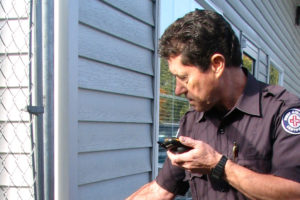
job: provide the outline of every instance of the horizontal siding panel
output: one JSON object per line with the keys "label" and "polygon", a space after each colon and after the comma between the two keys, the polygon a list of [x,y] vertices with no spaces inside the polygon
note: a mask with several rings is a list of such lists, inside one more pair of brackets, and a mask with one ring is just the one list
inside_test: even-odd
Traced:
{"label": "horizontal siding panel", "polygon": [[250,50],[255,54],[259,53],[258,52],[258,48],[254,45],[256,44],[254,44],[248,39],[246,43],[247,47],[249,47]]}
{"label": "horizontal siding panel", "polygon": [[[279,46],[277,42],[277,44],[279,47],[284,48],[284,40],[286,40],[286,38],[283,38],[279,36],[282,35],[282,30],[279,28],[277,22],[275,26],[271,26],[273,25],[274,17],[276,16],[271,16],[269,15],[271,8],[270,4],[266,9],[265,7],[260,1],[260,5],[255,6],[254,2],[250,1],[244,1],[246,2],[242,2],[250,13],[255,18],[258,23],[256,26],[268,33],[271,38],[275,40],[279,40],[280,44]],[[262,12],[260,11],[260,9],[264,9],[266,11]]]}
{"label": "horizontal siding panel", "polygon": [[264,51],[260,50],[259,52],[259,56],[260,62],[264,63],[262,64],[268,65],[268,57],[266,53]]}
{"label": "horizontal siding panel", "polygon": [[[252,15],[247,12],[247,8],[243,6],[240,2],[230,1],[229,2],[230,4],[217,1],[214,0],[214,3],[218,5],[224,12],[224,15],[232,21],[239,29],[244,31],[248,36],[262,47],[267,49],[275,51],[276,55],[280,55],[282,54],[278,49],[277,45],[274,42],[268,35],[264,30],[262,34],[261,28],[257,21]],[[243,13],[238,13],[236,12],[243,9]],[[259,36],[263,34],[263,38]],[[252,25],[255,29],[255,30],[251,27]],[[241,20],[241,16],[243,19],[245,20]]]}
{"label": "horizontal siding panel", "polygon": [[[295,59],[298,55],[294,57],[290,55],[288,57],[285,51],[280,50],[277,44],[276,38],[271,38],[267,32],[265,32],[263,28],[259,25],[258,21],[261,21],[256,19],[251,15],[245,15],[247,12],[247,8],[242,5],[241,6],[241,2],[230,1],[230,4],[226,3],[222,3],[214,0],[214,4],[215,3],[224,11],[224,15],[232,21],[238,28],[244,32],[254,41],[265,51],[266,51],[270,58],[275,60],[284,70],[285,74],[284,79],[284,87],[286,83],[285,77],[289,76],[290,78],[295,84],[295,81],[299,80],[299,76],[298,67],[295,63]],[[293,90],[289,91],[300,93],[299,87],[295,85]],[[241,10],[243,10],[243,13],[236,13]],[[255,32],[250,26],[250,25],[255,28]],[[282,12],[277,10],[275,13],[280,13]],[[290,67],[283,68],[288,65]],[[241,20],[241,16],[243,19],[245,20]]]}
{"label": "horizontal siding panel", "polygon": [[28,55],[7,55],[5,56],[0,56],[1,69],[0,78],[0,87],[28,87],[29,82],[28,79],[28,71],[29,59]]}
{"label": "horizontal siding panel", "polygon": [[79,77],[78,75],[79,83],[79,87],[84,88],[102,91],[105,91],[142,97],[153,98],[153,89],[152,76],[144,74],[139,73],[132,71],[93,61],[88,60],[80,57],[79,62]]}
{"label": "horizontal siding panel", "polygon": [[149,173],[141,173],[143,174],[138,174],[136,175],[123,177],[111,180],[96,183],[85,185],[79,186],[79,200],[92,200],[96,199],[103,200],[123,200],[143,185],[149,182],[150,178]]}
{"label": "horizontal siding panel", "polygon": [[[284,10],[281,9],[277,6],[276,1],[271,2],[267,2],[261,1],[263,2],[256,2],[259,6],[260,9],[265,8],[264,11],[260,12],[265,16],[262,17],[269,21],[267,21],[269,25],[270,29],[268,29],[268,33],[270,33],[274,32],[278,38],[282,41],[284,46],[289,53],[293,56],[297,56],[295,51],[296,49],[300,50],[300,44],[297,42],[295,42],[295,38],[292,32],[293,31],[289,31],[291,27],[294,23],[289,23],[287,19],[288,15],[284,14],[283,15]],[[267,14],[271,15],[269,18]],[[298,36],[298,41],[300,40]],[[297,62],[297,59],[294,60]],[[298,63],[300,65],[299,60]]]}
{"label": "horizontal siding panel", "polygon": [[99,92],[88,90],[79,89],[79,120],[84,121],[93,121],[116,122],[124,122],[147,123],[152,123],[152,118],[151,114],[152,106],[152,99],[147,99],[129,96],[107,93],[103,92]]}
{"label": "horizontal siding panel", "polygon": [[[296,42],[296,43],[293,41],[300,41],[300,32],[298,28],[295,28],[295,19],[296,5],[293,5],[293,1],[273,1],[275,2],[271,2],[273,6],[274,9],[270,10],[275,17],[281,20],[275,20],[278,22],[279,21],[280,25],[276,27],[280,27],[280,29],[283,29],[285,35],[287,35],[290,37],[285,37],[290,40],[292,46],[296,46],[296,47],[299,51],[300,47],[300,44]],[[298,34],[297,32],[298,29]]]}
{"label": "horizontal siding panel", "polygon": [[[295,82],[291,80],[288,76],[285,75],[284,77],[284,81],[283,86],[289,91],[299,91],[299,87],[295,84]],[[300,99],[300,92],[295,92],[295,96],[296,94]]]}
{"label": "horizontal siding panel", "polygon": [[21,52],[27,52],[29,47],[29,28],[29,24],[27,19],[10,19],[6,20],[1,20],[0,23],[1,30],[0,35],[1,33],[0,48],[0,53],[15,53],[19,54]]}
{"label": "horizontal siding panel", "polygon": [[[289,20],[290,10],[284,10],[287,8],[282,7],[285,2],[281,1],[275,1],[269,2],[261,1],[255,1],[255,2],[261,10],[264,15],[269,13],[272,17],[267,18],[272,27],[273,31],[283,40],[285,46],[291,54],[289,56],[285,51],[278,54],[281,63],[285,63],[280,65],[280,67],[283,68],[285,73],[284,79],[284,86],[287,86],[287,89],[290,91],[300,94],[300,87],[295,84],[300,79],[299,72],[300,60],[296,59],[296,64],[290,62],[293,58],[298,58],[300,53],[300,46],[299,42],[294,42],[300,40],[300,35],[294,33],[295,28],[294,25],[294,21]],[[277,49],[275,48],[272,50],[277,51]],[[292,9],[292,13],[295,11]]]}
{"label": "horizontal siding panel", "polygon": [[29,121],[29,114],[25,109],[27,106],[28,96],[28,88],[0,88],[0,95],[1,99],[0,110],[0,121]]}
{"label": "horizontal siding panel", "polygon": [[80,24],[79,27],[79,55],[85,57],[105,63],[107,63],[129,69],[146,74],[153,75],[153,51],[148,50],[144,48],[140,47],[106,34],[102,32]]}
{"label": "horizontal siding panel", "polygon": [[259,69],[260,73],[264,74],[266,77],[268,74],[268,65],[263,64],[265,63],[259,62]]}
{"label": "horizontal siding panel", "polygon": [[[270,47],[272,50],[276,51],[277,55],[285,55],[283,56],[290,58],[286,61],[288,61],[291,63],[287,63],[292,66],[296,66],[297,61],[296,60],[281,40],[274,32],[270,26],[270,25],[266,23],[264,17],[262,17],[260,13],[256,11],[255,16],[249,12],[254,12],[253,10],[249,10],[240,3],[242,2],[229,0],[228,1],[231,5],[233,7],[237,10],[243,10],[243,12],[239,13],[242,18],[246,19],[249,24],[254,27],[256,31],[260,36]],[[256,17],[260,16],[259,17],[261,18],[254,18]]]}
{"label": "horizontal siding panel", "polygon": [[117,151],[94,152],[92,153],[80,153],[78,156],[78,163],[79,185],[102,181],[119,177],[148,172],[151,171],[151,162],[150,164],[151,157],[151,153],[149,148],[142,149],[132,149]]}
{"label": "horizontal siding panel", "polygon": [[30,131],[29,122],[28,124],[24,123],[15,123],[9,122],[11,123],[1,123],[1,127],[0,148],[0,152],[3,153],[28,153],[28,154],[32,152],[31,144]]}
{"label": "horizontal siding panel", "polygon": [[154,19],[153,14],[154,8],[154,4],[152,0],[129,0],[131,1],[125,0],[102,0],[105,2],[110,5],[115,7],[143,21],[149,24],[154,26]]}
{"label": "horizontal siding panel", "polygon": [[267,81],[267,76],[264,74],[260,72],[258,74],[258,80],[259,80],[266,83]]}
{"label": "horizontal siding panel", "polygon": [[260,42],[260,38],[253,28],[246,23],[244,22],[246,21],[241,20],[241,17],[227,2],[221,1],[212,0],[214,4],[215,4],[222,10],[225,17],[230,20],[230,22],[234,24],[237,28],[247,34],[247,37],[249,37],[255,41],[256,42]]}
{"label": "horizontal siding panel", "polygon": [[79,8],[79,20],[84,23],[89,25],[95,27],[95,28],[124,39],[152,50],[154,49],[154,43],[152,33],[153,35],[153,27],[138,20],[129,16],[126,14],[115,9],[100,1],[96,0],[81,0]]}
{"label": "horizontal siding panel", "polygon": [[79,152],[98,151],[120,149],[131,148],[135,148],[150,147],[152,143],[151,140],[151,124],[122,123],[95,123],[79,122],[79,137],[78,141],[79,145]]}

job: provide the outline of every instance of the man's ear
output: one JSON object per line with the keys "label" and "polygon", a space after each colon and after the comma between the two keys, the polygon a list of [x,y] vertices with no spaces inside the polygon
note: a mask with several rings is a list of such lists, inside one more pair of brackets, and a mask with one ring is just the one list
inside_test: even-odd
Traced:
{"label": "man's ear", "polygon": [[215,73],[216,77],[219,78],[223,73],[225,69],[225,58],[222,54],[216,53],[211,56],[211,65],[212,69]]}

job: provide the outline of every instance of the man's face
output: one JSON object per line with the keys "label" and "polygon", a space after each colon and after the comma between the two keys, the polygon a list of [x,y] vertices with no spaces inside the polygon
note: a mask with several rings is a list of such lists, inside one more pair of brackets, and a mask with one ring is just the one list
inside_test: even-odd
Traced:
{"label": "man's face", "polygon": [[196,110],[201,112],[206,111],[212,108],[216,103],[220,99],[218,98],[217,85],[218,81],[215,77],[215,75],[210,67],[207,71],[203,72],[195,66],[189,66],[181,64],[181,56],[179,56],[170,58],[168,61],[169,67],[170,72],[176,77],[176,85],[175,94],[180,95],[184,94],[189,101],[190,105]]}

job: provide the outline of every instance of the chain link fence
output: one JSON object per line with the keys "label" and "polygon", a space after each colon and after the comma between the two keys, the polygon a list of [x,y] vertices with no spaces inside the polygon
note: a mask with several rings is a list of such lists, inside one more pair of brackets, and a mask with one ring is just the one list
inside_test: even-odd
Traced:
{"label": "chain link fence", "polygon": [[33,123],[31,115],[27,112],[26,107],[31,104],[31,54],[31,49],[32,19],[32,0],[0,0],[0,200],[26,200],[35,199],[36,173],[34,161],[34,152],[35,147],[32,128]]}

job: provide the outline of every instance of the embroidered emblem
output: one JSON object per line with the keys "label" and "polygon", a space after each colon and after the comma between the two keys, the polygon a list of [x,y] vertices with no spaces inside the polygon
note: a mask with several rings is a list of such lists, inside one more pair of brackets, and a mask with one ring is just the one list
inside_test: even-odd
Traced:
{"label": "embroidered emblem", "polygon": [[291,134],[300,134],[300,109],[294,108],[290,108],[292,109],[287,110],[284,114],[281,121],[282,126],[285,131]]}

